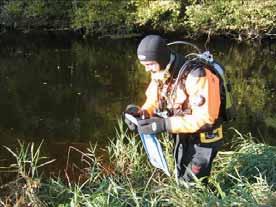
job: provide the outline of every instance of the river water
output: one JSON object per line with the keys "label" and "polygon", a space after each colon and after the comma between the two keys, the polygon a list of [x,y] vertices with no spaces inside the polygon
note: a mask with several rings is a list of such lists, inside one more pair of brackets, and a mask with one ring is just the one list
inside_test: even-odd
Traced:
{"label": "river water", "polygon": [[[61,156],[61,149],[67,149],[68,146],[73,145],[80,147],[90,143],[104,146],[114,137],[117,120],[128,103],[134,103],[141,105],[145,99],[144,94],[149,78],[136,58],[136,49],[139,39],[123,40],[99,39],[81,39],[73,36],[58,34],[19,34],[14,33],[0,36],[0,95],[1,99],[0,106],[0,144],[13,148],[16,144],[17,139],[39,142],[44,139],[46,150],[49,154],[55,157]],[[253,43],[240,43],[224,38],[217,38],[204,45],[204,40],[192,41],[201,48],[210,50],[218,61],[225,66],[226,72],[231,81],[237,114],[236,121],[225,125],[225,134],[226,138],[233,135],[232,127],[243,133],[250,133],[261,141],[272,145],[276,145],[276,98],[275,94],[276,88],[276,43],[271,42]],[[191,49],[176,45],[173,49],[185,53]],[[170,40],[182,40],[179,38],[171,38]]]}

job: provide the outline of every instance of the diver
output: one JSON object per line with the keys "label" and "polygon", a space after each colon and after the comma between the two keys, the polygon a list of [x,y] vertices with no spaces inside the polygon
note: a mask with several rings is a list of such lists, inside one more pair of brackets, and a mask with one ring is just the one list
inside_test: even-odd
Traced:
{"label": "diver", "polygon": [[[192,54],[193,58],[185,56],[171,50],[164,39],[158,35],[148,35],[141,40],[137,50],[137,55],[140,62],[144,67],[146,72],[151,73],[151,80],[146,91],[146,101],[141,107],[131,104],[127,106],[125,112],[133,115],[139,117],[137,130],[141,133],[146,134],[157,134],[163,132],[168,132],[174,141],[174,151],[173,151],[176,168],[176,174],[179,182],[183,181],[189,183],[196,178],[203,178],[203,182],[207,183],[211,170],[213,161],[223,143],[222,122],[227,119],[229,106],[231,108],[231,102],[227,85],[223,72],[224,70],[218,63],[213,60],[211,54],[207,52],[198,54]],[[126,118],[125,122],[131,130],[135,130],[135,125]]]}

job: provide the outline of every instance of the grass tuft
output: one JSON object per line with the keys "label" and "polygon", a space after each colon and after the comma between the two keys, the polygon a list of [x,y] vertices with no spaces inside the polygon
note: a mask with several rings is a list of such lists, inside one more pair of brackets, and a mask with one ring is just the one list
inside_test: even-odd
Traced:
{"label": "grass tuft", "polygon": [[[38,169],[53,162],[40,155],[41,143],[37,148],[32,144],[26,145],[19,143],[19,151],[14,151],[9,148],[5,147],[15,158],[15,163],[9,166],[12,170],[18,172],[15,181],[0,187],[0,193],[5,189],[8,193],[0,196],[0,202],[3,206],[8,205],[55,206],[61,207],[82,206],[100,207],[105,206],[146,206],[150,207],[161,206],[275,206],[276,198],[275,185],[276,147],[254,142],[251,135],[243,135],[236,131],[232,151],[219,152],[214,162],[212,174],[206,187],[198,180],[191,189],[178,185],[175,181],[174,176],[168,177],[159,170],[154,168],[149,164],[140,140],[138,136],[124,129],[122,121],[118,121],[115,138],[111,139],[107,149],[113,173],[107,173],[103,161],[98,159],[95,154],[96,146],[91,145],[85,153],[73,147],[69,150],[79,152],[81,156],[81,162],[85,163],[83,178],[73,182],[68,175],[66,180],[59,178],[41,178]],[[174,162],[172,156],[172,143],[165,134],[160,139],[172,174],[174,170]]]}

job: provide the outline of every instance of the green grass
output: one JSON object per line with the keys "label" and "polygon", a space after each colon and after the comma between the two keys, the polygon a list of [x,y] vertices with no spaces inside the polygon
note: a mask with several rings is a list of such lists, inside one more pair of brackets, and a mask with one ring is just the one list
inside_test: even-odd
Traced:
{"label": "green grass", "polygon": [[[111,139],[107,149],[110,159],[111,170],[107,168],[103,161],[98,159],[95,153],[96,147],[91,145],[85,153],[74,148],[70,148],[79,152],[82,156],[83,169],[79,179],[72,181],[69,174],[65,178],[41,177],[39,169],[52,161],[41,156],[40,152],[41,144],[37,148],[33,144],[25,145],[20,143],[17,152],[5,147],[15,158],[16,162],[7,168],[0,168],[14,170],[17,174],[14,181],[0,187],[0,205],[5,206],[27,206],[56,206],[60,207],[83,206],[121,206],[228,206],[275,206],[276,200],[275,184],[276,180],[276,147],[254,142],[250,135],[243,135],[236,131],[231,151],[220,152],[214,162],[213,170],[209,180],[209,186],[202,185],[199,180],[192,189],[177,185],[173,176],[168,177],[158,170],[153,168],[148,162],[138,136],[125,130],[120,120],[115,137]],[[165,134],[160,140],[164,146],[166,156],[172,174],[174,167],[171,153],[172,145]]]}

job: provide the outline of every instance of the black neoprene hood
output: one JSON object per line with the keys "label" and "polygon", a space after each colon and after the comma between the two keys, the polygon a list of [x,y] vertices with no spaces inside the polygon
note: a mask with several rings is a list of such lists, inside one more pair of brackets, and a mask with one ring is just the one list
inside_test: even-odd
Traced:
{"label": "black neoprene hood", "polygon": [[158,35],[148,35],[142,39],[138,47],[137,52],[138,59],[141,61],[157,61],[163,70],[169,62],[170,58],[170,51],[166,44],[165,40],[161,37]]}

